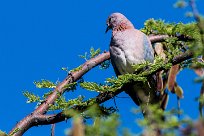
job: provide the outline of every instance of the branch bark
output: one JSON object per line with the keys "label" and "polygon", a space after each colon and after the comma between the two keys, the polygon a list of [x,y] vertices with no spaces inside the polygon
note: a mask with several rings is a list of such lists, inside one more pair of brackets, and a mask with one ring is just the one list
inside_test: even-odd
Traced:
{"label": "branch bark", "polygon": [[[63,121],[69,118],[70,117],[67,117],[61,113],[54,115],[45,115],[49,108],[49,105],[54,103],[55,101],[59,96],[58,93],[63,94],[65,90],[64,91],[64,86],[70,83],[72,83],[78,80],[79,79],[90,70],[105,61],[109,59],[110,59],[110,53],[108,52],[104,52],[96,57],[91,59],[87,61],[82,65],[80,70],[73,72],[72,72],[54,89],[52,94],[50,94],[42,104],[35,110],[30,114],[23,119],[18,123],[15,126],[10,132],[10,135],[14,130],[19,129],[13,136],[20,136],[24,134],[28,129],[34,126],[41,125],[46,125],[55,123]],[[118,94],[122,92],[122,89],[112,93],[114,92],[108,92],[100,94],[95,98],[98,104],[100,104],[112,98]],[[192,53],[185,53],[173,59],[172,64],[173,62],[173,65],[177,64],[194,56],[193,55]],[[160,35],[158,36],[150,36],[150,39],[152,43],[164,41],[165,39],[169,37],[170,36],[164,35]],[[76,105],[75,109],[85,110],[88,107],[77,107]],[[154,72],[157,72],[163,69],[162,68],[157,71]]]}

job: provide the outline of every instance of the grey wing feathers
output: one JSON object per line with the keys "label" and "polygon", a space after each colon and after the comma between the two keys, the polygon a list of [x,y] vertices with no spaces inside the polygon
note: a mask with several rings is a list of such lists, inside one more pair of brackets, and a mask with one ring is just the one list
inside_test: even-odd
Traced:
{"label": "grey wing feathers", "polygon": [[112,65],[114,69],[116,76],[121,75],[116,66],[114,61],[111,60]]}

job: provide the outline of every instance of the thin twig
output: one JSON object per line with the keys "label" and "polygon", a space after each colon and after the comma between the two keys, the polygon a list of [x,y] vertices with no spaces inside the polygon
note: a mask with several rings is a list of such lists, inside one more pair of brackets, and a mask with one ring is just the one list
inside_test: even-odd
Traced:
{"label": "thin twig", "polygon": [[51,124],[51,136],[54,136],[55,134],[55,124]]}
{"label": "thin twig", "polygon": [[[190,0],[190,6],[191,6],[194,18],[197,22],[197,26],[198,26],[200,32],[202,45],[204,46],[204,20],[200,15],[197,8],[195,1],[196,0]],[[203,112],[202,107],[203,109],[203,103],[199,101],[199,110],[201,118],[203,116]],[[203,97],[204,93],[204,83],[203,81],[200,93],[200,97]],[[203,49],[203,54],[204,52],[204,47]]]}
{"label": "thin twig", "polygon": [[192,9],[193,15],[196,21],[199,22],[200,22],[200,17],[199,13],[197,9],[197,7],[195,3],[195,0],[190,0],[190,4]]}
{"label": "thin twig", "polygon": [[[197,22],[197,25],[199,29],[201,37],[201,41],[204,47],[204,20],[200,15],[197,8],[195,1],[196,0],[190,0],[190,6],[191,6],[194,18]],[[204,48],[203,51],[204,53]]]}
{"label": "thin twig", "polygon": [[187,35],[176,35],[172,36],[166,35],[150,35],[149,38],[151,42],[151,43],[162,42],[163,42],[167,39],[171,37],[177,37],[179,41],[186,41],[184,42],[188,41],[192,41],[195,40],[191,37]]}

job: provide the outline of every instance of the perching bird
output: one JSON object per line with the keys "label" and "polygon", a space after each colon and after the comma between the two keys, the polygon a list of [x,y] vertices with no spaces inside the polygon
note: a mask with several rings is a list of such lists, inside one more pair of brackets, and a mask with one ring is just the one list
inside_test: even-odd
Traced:
{"label": "perching bird", "polygon": [[[150,40],[149,40],[147,35],[146,35],[140,31],[134,28],[133,24],[123,15],[120,13],[112,13],[108,18],[106,24],[107,22],[107,27],[106,32],[111,29],[112,29],[112,36],[110,44],[110,49],[111,62],[113,66],[115,72],[117,76],[129,73],[133,73],[135,71],[132,67],[133,64],[138,64],[142,63],[146,61],[153,63],[154,59],[154,51],[151,44]],[[132,98],[132,100],[138,105],[148,105],[149,103],[153,104],[156,103],[160,103],[160,104],[162,108],[162,100],[161,94],[158,93],[156,87],[156,80],[155,76],[152,76],[148,78],[148,82],[145,83],[141,82],[134,83],[133,85],[129,86],[127,90],[124,91]]]}

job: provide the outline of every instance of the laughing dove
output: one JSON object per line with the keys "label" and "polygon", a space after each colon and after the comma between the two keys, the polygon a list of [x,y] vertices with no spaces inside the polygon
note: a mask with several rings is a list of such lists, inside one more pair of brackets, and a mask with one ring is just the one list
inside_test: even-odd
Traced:
{"label": "laughing dove", "polygon": [[[120,13],[113,13],[108,17],[107,22],[107,27],[106,32],[110,29],[112,29],[112,35],[110,45],[110,49],[111,62],[113,66],[115,72],[117,76],[129,73],[134,73],[134,69],[132,67],[133,64],[140,64],[146,61],[153,63],[154,59],[154,51],[153,49],[150,41],[146,35],[140,31],[134,28],[133,24],[123,15]],[[127,90],[125,91],[132,99],[137,105],[146,105],[151,104],[160,103],[160,107],[162,105],[160,101],[162,95],[158,93],[156,89],[156,81],[155,76],[150,76],[152,77],[148,77],[148,82],[145,83],[141,82],[134,83],[133,85],[129,86]]]}

